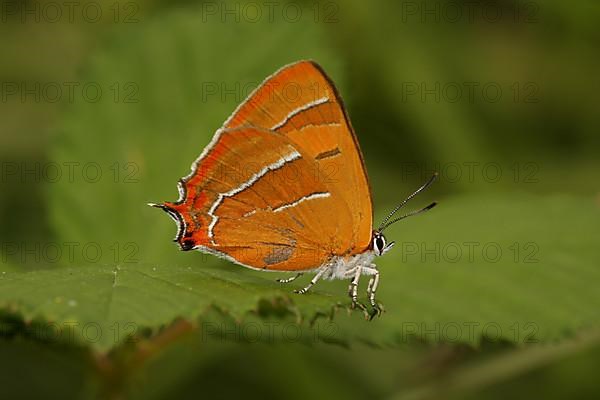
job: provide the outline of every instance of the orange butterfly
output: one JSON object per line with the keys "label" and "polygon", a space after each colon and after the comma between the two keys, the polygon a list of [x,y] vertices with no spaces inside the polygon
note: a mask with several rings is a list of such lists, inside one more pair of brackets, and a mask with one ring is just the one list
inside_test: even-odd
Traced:
{"label": "orange butterfly", "polygon": [[253,269],[298,272],[294,277],[278,281],[286,283],[309,271],[317,272],[311,282],[297,293],[305,293],[320,279],[351,279],[349,290],[353,307],[358,306],[367,312],[366,307],[357,301],[357,286],[361,275],[371,275],[367,291],[371,307],[370,318],[382,312],[374,299],[380,274],[372,260],[390,250],[395,242],[387,243],[382,233],[388,226],[406,217],[433,208],[437,203],[390,221],[391,217],[413,197],[432,183],[436,175],[392,211],[377,229],[373,230],[371,193],[362,155],[355,135],[337,90],[319,65],[311,61],[301,61],[284,67],[268,78],[235,110],[192,166],[191,173],[179,181],[179,200],[150,205],[164,210],[178,223],[178,231],[175,240],[183,250],[197,249]]}

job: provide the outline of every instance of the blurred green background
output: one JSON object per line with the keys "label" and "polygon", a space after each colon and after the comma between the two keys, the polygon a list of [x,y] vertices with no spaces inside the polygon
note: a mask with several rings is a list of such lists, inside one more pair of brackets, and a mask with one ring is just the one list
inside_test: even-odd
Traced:
{"label": "blurred green background", "polygon": [[[338,85],[361,145],[373,191],[376,221],[436,170],[441,179],[414,207],[436,198],[441,205],[430,213],[394,226],[386,236],[398,243],[391,256],[383,258],[380,297],[388,312],[371,326],[356,321],[357,332],[373,338],[377,330],[393,336],[400,322],[497,322],[503,327],[534,322],[535,343],[481,336],[455,342],[438,333],[433,339],[421,331],[416,340],[378,341],[248,343],[247,338],[196,340],[200,330],[174,325],[157,337],[155,331],[135,347],[121,346],[107,354],[26,334],[22,325],[0,332],[0,385],[15,398],[51,397],[156,398],[200,396],[270,398],[342,397],[347,398],[530,398],[597,397],[600,387],[595,377],[600,349],[598,284],[599,280],[600,201],[599,174],[600,6],[591,0],[572,4],[556,1],[283,1],[158,1],[10,1],[1,3],[0,202],[1,271],[16,277],[70,268],[173,266],[232,271],[241,279],[272,279],[199,254],[181,253],[170,241],[176,230],[170,219],[145,206],[147,202],[177,199],[176,183],[230,113],[261,80],[285,64],[305,58],[319,62]],[[37,290],[16,290],[2,301],[29,301],[35,309]],[[324,283],[320,293],[345,293],[345,283]],[[479,250],[488,244],[504,253],[499,263]],[[471,260],[466,243],[476,243],[476,256]],[[22,311],[7,308],[7,322]]]}

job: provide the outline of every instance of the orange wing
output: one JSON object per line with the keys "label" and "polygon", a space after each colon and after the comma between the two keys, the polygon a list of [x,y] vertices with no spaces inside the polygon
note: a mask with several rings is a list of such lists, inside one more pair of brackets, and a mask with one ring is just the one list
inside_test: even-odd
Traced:
{"label": "orange wing", "polygon": [[351,236],[343,234],[352,230],[350,211],[335,188],[328,187],[315,173],[317,166],[312,157],[303,154],[284,136],[253,127],[220,130],[195,165],[194,173],[180,182],[180,199],[176,202],[167,202],[158,206],[168,212],[179,224],[177,240],[183,250],[198,249],[224,257],[234,262],[253,268],[280,270],[308,270],[323,265],[332,255],[341,254],[351,245]]}
{"label": "orange wing", "polygon": [[216,254],[239,264],[258,269],[301,271],[319,267],[333,256],[361,253],[369,247],[372,233],[372,208],[370,191],[360,149],[340,99],[332,83],[315,63],[304,61],[284,67],[266,80],[228,119],[192,167],[192,173],[179,182],[180,199],[176,202],[167,202],[157,206],[168,212],[179,224],[177,240],[183,250],[197,249]]}
{"label": "orange wing", "polygon": [[275,131],[286,137],[304,154],[311,157],[316,161],[323,179],[327,181],[329,187],[335,187],[351,211],[353,224],[351,245],[348,249],[352,254],[364,251],[369,245],[372,233],[372,202],[369,183],[359,145],[340,97],[335,87],[320,66],[311,61],[301,61],[284,67],[265,80],[238,108],[224,124],[225,129],[248,125]]}

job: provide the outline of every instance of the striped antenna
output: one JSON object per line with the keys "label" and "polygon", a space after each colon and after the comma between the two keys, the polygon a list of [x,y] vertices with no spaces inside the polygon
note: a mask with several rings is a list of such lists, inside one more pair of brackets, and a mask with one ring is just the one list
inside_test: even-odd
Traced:
{"label": "striped antenna", "polygon": [[435,202],[431,204],[424,208],[417,211],[411,212],[401,217],[397,218],[390,222],[388,222],[394,214],[407,204],[407,202],[426,189],[436,180],[439,174],[436,171],[429,180],[409,196],[406,199],[393,209],[381,223],[378,229],[379,232],[383,231],[387,227],[396,222],[407,217],[429,210],[437,205]]}

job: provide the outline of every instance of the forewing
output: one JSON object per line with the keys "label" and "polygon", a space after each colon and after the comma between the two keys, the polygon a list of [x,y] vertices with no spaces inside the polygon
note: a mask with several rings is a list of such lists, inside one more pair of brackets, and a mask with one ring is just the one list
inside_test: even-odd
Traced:
{"label": "forewing", "polygon": [[[326,183],[329,189],[339,193],[343,201],[351,211],[351,230],[344,233],[350,235],[352,239],[346,253],[356,253],[364,251],[369,245],[372,233],[372,201],[367,175],[359,145],[339,95],[332,82],[315,62],[303,61],[284,67],[264,81],[262,85],[243,102],[224,125],[225,129],[250,125],[277,132],[287,138],[301,152],[315,161],[322,181]],[[338,219],[337,224],[346,225],[346,221]]]}

